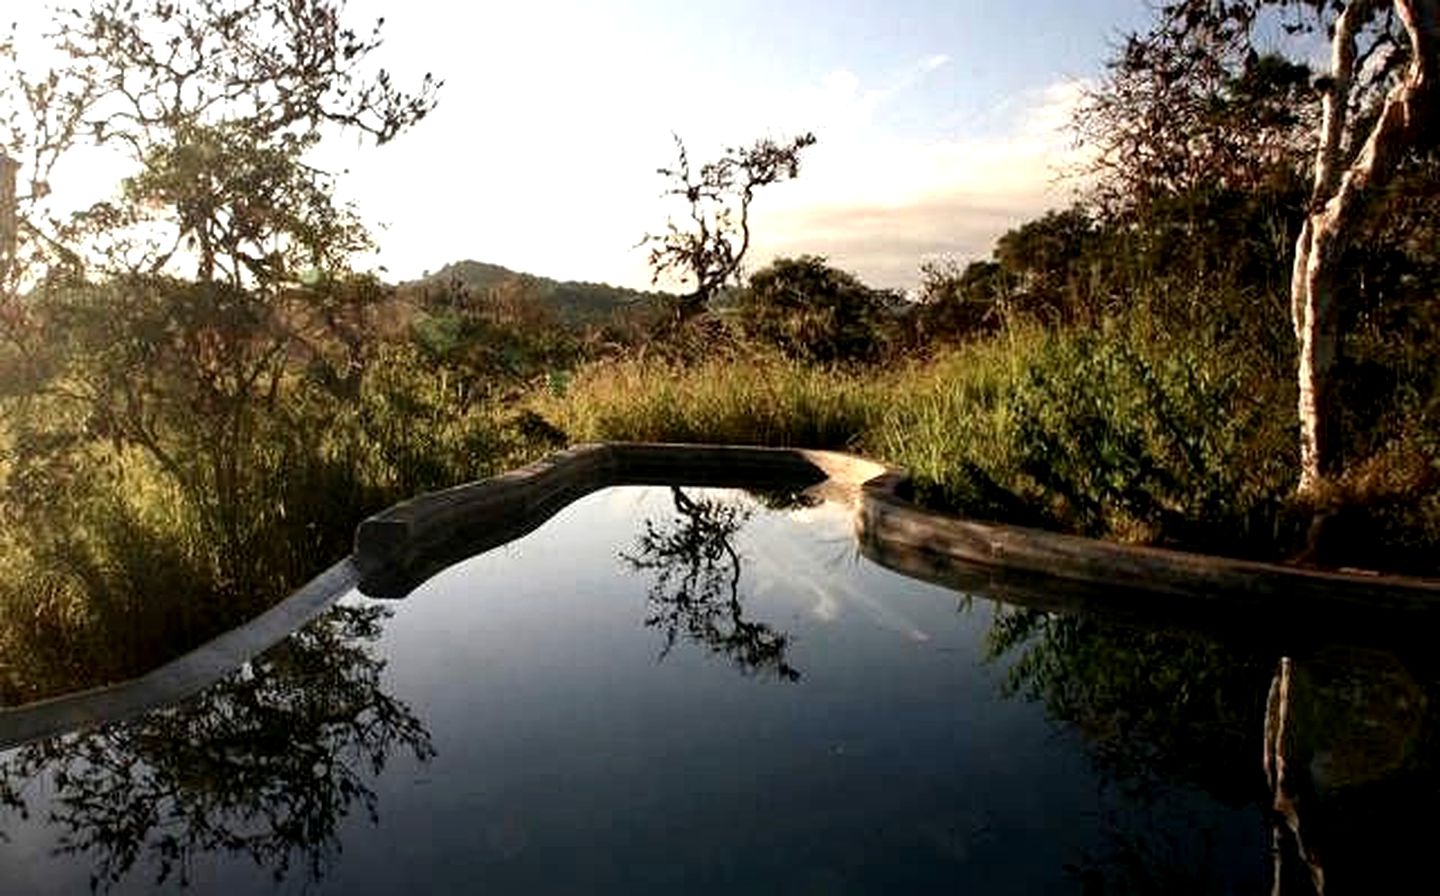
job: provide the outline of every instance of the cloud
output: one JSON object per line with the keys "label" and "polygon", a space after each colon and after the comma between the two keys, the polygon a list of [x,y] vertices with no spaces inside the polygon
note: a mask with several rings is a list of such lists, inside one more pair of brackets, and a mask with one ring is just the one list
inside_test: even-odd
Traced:
{"label": "cloud", "polygon": [[918,68],[924,72],[928,72],[936,70],[945,65],[950,61],[950,57],[943,53],[929,56],[920,61]]}
{"label": "cloud", "polygon": [[756,218],[756,232],[780,235],[757,241],[751,268],[761,267],[778,255],[816,254],[826,256],[831,264],[855,273],[872,286],[906,289],[915,284],[920,263],[927,258],[948,255],[963,258],[988,256],[996,236],[1023,219],[1040,213],[1046,206],[1045,199],[998,201],[994,197],[959,193],[896,206],[864,205],[801,210]]}
{"label": "cloud", "polygon": [[1067,80],[1021,95],[1009,107],[1003,127],[986,136],[917,137],[905,138],[882,135],[868,128],[824,135],[806,158],[799,181],[778,186],[756,203],[756,243],[751,267],[764,266],[772,255],[809,253],[827,255],[831,263],[854,272],[871,285],[901,288],[913,287],[921,261],[939,255],[973,258],[988,256],[995,238],[1008,229],[1072,198],[1076,183],[1061,176],[1080,159],[1067,127],[1085,85]]}
{"label": "cloud", "polygon": [[[382,237],[387,264],[409,276],[457,257],[476,257],[543,274],[647,286],[650,280],[638,238],[663,228],[668,206],[654,168],[672,161],[671,128],[683,136],[694,160],[713,158],[723,147],[767,135],[780,138],[812,130],[820,141],[804,153],[800,179],[764,189],[753,208],[756,239],[749,260],[752,271],[779,254],[819,253],[877,286],[908,288],[917,282],[919,265],[931,255],[986,256],[999,233],[1068,198],[1053,181],[1073,150],[1064,129],[1079,94],[1079,84],[1065,81],[996,101],[982,130],[950,122],[949,56],[938,53],[910,58],[879,77],[863,77],[850,67],[834,66],[805,83],[779,86],[736,80],[731,73],[679,67],[657,80],[638,56],[621,65],[588,66],[583,45],[571,63],[556,71],[531,66],[523,90],[494,91],[489,68],[473,71],[415,136],[376,156],[356,184],[361,206],[396,226]],[[476,120],[507,123],[475,137]],[[403,188],[392,172],[406,172]]]}

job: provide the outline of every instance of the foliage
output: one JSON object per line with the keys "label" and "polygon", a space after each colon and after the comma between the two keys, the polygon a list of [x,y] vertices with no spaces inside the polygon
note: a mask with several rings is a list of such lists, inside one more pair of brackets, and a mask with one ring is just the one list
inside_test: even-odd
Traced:
{"label": "foliage", "polygon": [[1008,345],[979,345],[942,360],[907,385],[912,398],[896,403],[876,437],[876,453],[912,467],[930,500],[973,515],[1131,541],[1164,541],[1211,550],[1242,553],[1275,551],[1286,454],[1285,381],[1228,364],[1242,346],[1222,340],[1170,339],[1158,344],[1142,329],[1115,327],[1102,333],[1050,333],[1034,330],[1013,333]]}
{"label": "foliage", "polygon": [[677,319],[685,320],[706,309],[711,301],[740,275],[741,265],[751,242],[750,207],[759,188],[798,177],[800,152],[817,141],[813,134],[807,133],[781,143],[766,137],[747,147],[731,147],[716,161],[703,163],[697,172],[693,170],[683,141],[676,135],[677,162],[674,168],[660,168],[657,173],[673,183],[663,195],[681,199],[688,208],[688,224],[681,226],[670,220],[665,234],[646,234],[640,245],[650,245],[649,263],[656,280],[672,272],[694,281],[692,292],[671,302]]}
{"label": "foliage", "polygon": [[[49,626],[54,657],[14,676],[31,683],[74,672],[71,688],[134,673],[237,622],[347,548],[345,528],[398,484],[434,483],[434,469],[386,471],[366,428],[374,428],[371,324],[389,294],[373,280],[346,274],[349,256],[369,242],[352,211],[334,200],[332,178],[309,161],[323,135],[349,129],[386,142],[429,112],[437,85],[428,75],[415,95],[398,90],[384,71],[366,74],[379,31],[363,36],[342,23],[343,2],[215,0],[194,4],[106,0],[59,16],[53,33],[66,65],[38,81],[22,72],[12,52],[1,53],[8,88],[28,98],[0,133],[12,153],[27,150],[38,179],[57,158],[90,144],[112,147],[135,165],[116,196],[66,219],[45,212],[40,182],[22,208],[29,292],[7,304],[5,371],[17,373],[0,413],[11,447],[2,489],[11,582],[0,605],[7,641]],[[103,663],[76,661],[103,641]]]}
{"label": "foliage", "polygon": [[629,358],[590,364],[579,369],[563,393],[537,396],[532,403],[536,411],[568,433],[573,441],[641,440],[773,445],[833,448],[852,446],[877,419],[884,393],[878,378],[863,380],[856,375],[827,371],[768,352],[752,351],[741,355],[671,362],[661,358]]}
{"label": "foliage", "polygon": [[909,316],[908,337],[916,345],[954,342],[969,338],[993,335],[1004,322],[1003,312],[1009,291],[1008,276],[994,261],[973,261],[962,267],[954,258],[930,259],[921,265],[917,305]]}
{"label": "foliage", "polygon": [[512,389],[550,371],[570,367],[581,352],[580,337],[563,325],[552,305],[544,301],[536,285],[525,279],[508,279],[476,295],[458,282],[452,289],[428,291],[425,297],[426,310],[419,311],[410,322],[410,336],[432,363],[457,372],[457,381],[471,384],[479,394],[488,389]]}
{"label": "foliage", "polygon": [[[1440,106],[1440,92],[1435,89],[1440,9],[1430,0],[1408,0],[1392,4],[1263,0],[1235,3],[1212,0],[1179,0],[1159,6],[1152,28],[1129,36],[1111,64],[1111,76],[1081,109],[1076,122],[1083,138],[1098,146],[1096,198],[1110,216],[1143,224],[1155,197],[1190,193],[1207,182],[1252,195],[1285,189],[1286,182],[1309,181],[1311,188],[1298,217],[1288,292],[1297,348],[1300,492],[1311,492],[1350,457],[1337,424],[1344,414],[1337,398],[1337,361],[1343,350],[1340,307],[1352,304],[1356,293],[1345,272],[1354,269],[1352,248],[1385,231],[1375,217],[1385,206],[1377,200],[1406,166],[1421,163],[1435,145],[1435,128],[1428,125]],[[1325,39],[1332,51],[1329,71],[1311,81],[1307,62],[1257,53],[1262,33],[1276,25],[1292,35]]]}
{"label": "foliage", "polygon": [[[255,410],[252,440],[237,459],[225,457],[205,441],[209,418],[186,416],[182,388],[150,398],[144,422],[169,453],[196,450],[222,466],[244,468],[234,516],[220,516],[217,505],[196,499],[189,489],[211,488],[211,465],[178,461],[178,473],[160,464],[152,452],[115,445],[98,420],[87,421],[78,402],[47,395],[0,403],[8,447],[0,474],[0,658],[0,700],[27,699],[136,675],[249,617],[349,551],[353,527],[363,516],[416,493],[487,475],[528,460],[551,445],[479,398],[452,372],[433,369],[413,346],[368,346],[366,366],[352,383],[344,384],[319,355],[282,374],[274,405]],[[234,528],[217,535],[216,523],[223,518]]]}
{"label": "foliage", "polygon": [[1156,198],[1140,213],[1122,219],[1093,214],[1080,206],[1051,212],[1001,234],[990,258],[962,266],[953,259],[931,261],[921,268],[921,287],[911,326],[914,340],[921,345],[994,335],[1007,326],[1094,327],[1119,317],[1143,315],[1154,329],[1180,331],[1196,327],[1219,327],[1246,333],[1267,346],[1289,330],[1285,295],[1289,272],[1288,257],[1301,212],[1300,190],[1291,188],[1249,193],[1208,188]]}
{"label": "foliage", "polygon": [[753,274],[738,298],[738,310],[745,333],[759,342],[774,346],[788,357],[822,363],[875,360],[882,354],[893,312],[897,309],[900,299],[894,293],[867,287],[853,275],[827,265],[823,257],[806,255],[798,258],[777,258],[771,265]]}
{"label": "foliage", "polygon": [[[271,288],[310,268],[332,270],[367,239],[350,212],[333,201],[331,177],[305,160],[327,130],[357,130],[385,143],[430,111],[438,84],[427,75],[415,95],[398,90],[385,70],[367,74],[368,57],[379,45],[379,31],[364,36],[342,23],[343,1],[211,0],[197,4],[104,0],[89,7],[64,11],[56,18],[54,38],[68,62],[45,81],[57,95],[32,104],[35,121],[12,120],[7,130],[13,146],[46,148],[52,158],[88,143],[115,148],[136,165],[118,202],[102,201],[68,222],[28,219],[29,229],[52,248],[51,273],[86,263],[106,272],[156,272],[192,263],[198,281]],[[59,106],[69,126],[59,130],[51,120]],[[86,93],[66,86],[75,83],[91,85]]]}
{"label": "foliage", "polygon": [[1108,65],[1108,77],[1086,96],[1076,118],[1077,141],[1095,150],[1091,173],[1097,175],[1097,204],[1113,213],[1147,206],[1156,200],[1201,190],[1260,192],[1306,169],[1315,122],[1307,65],[1272,54],[1257,53],[1246,29],[1189,29],[1186,16],[1173,5],[1160,11],[1160,23],[1150,32],[1129,34]]}
{"label": "foliage", "polygon": [[680,366],[638,361],[603,362],[581,369],[564,395],[537,400],[535,408],[578,440],[629,439],[844,447],[906,466],[915,474],[920,497],[932,505],[987,518],[1126,540],[1269,557],[1294,549],[1295,525],[1286,499],[1293,411],[1284,370],[1289,358],[1220,330],[1179,334],[1156,332],[1137,319],[1097,332],[1017,328],[996,339],[966,344],[925,361],[864,374],[829,371],[766,355]]}
{"label": "foliage", "polygon": [[[428,76],[415,96],[397,90],[384,70],[366,78],[365,59],[379,44],[378,31],[363,37],[340,22],[342,5],[319,0],[289,3],[215,0],[189,5],[106,1],[59,18],[55,38],[71,63],[64,78],[88,78],[100,87],[85,108],[93,142],[122,148],[137,166],[115,202],[100,203],[78,216],[61,232],[66,250],[30,300],[27,353],[48,355],[39,389],[58,400],[78,402],[88,435],[144,451],[177,484],[211,538],[236,557],[250,552],[269,505],[272,446],[318,438],[290,413],[307,402],[286,400],[300,363],[327,364],[315,346],[326,339],[348,357],[330,385],[353,388],[364,362],[364,339],[355,328],[379,295],[373,283],[335,275],[369,239],[350,211],[335,202],[331,178],[306,160],[326,129],[349,128],[386,142],[430,111],[435,84]],[[170,271],[193,263],[194,279],[182,280]]]}

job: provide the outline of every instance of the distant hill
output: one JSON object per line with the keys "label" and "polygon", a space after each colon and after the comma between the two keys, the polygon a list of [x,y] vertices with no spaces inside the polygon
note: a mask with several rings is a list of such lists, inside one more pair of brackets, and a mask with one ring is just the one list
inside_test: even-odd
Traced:
{"label": "distant hill", "polygon": [[524,285],[528,293],[566,324],[577,327],[606,322],[618,312],[644,312],[656,309],[667,297],[665,293],[643,291],[588,282],[560,281],[545,277],[513,271],[502,266],[470,260],[452,263],[422,278],[401,285],[402,290],[420,292],[435,290],[450,291],[457,283],[477,298],[511,283]]}

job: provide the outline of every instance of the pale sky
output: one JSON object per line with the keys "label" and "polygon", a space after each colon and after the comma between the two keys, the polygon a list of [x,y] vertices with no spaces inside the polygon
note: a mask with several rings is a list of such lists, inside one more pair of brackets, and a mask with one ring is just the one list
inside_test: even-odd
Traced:
{"label": "pale sky", "polygon": [[673,162],[672,130],[685,139],[697,163],[732,145],[814,131],[819,143],[804,152],[799,180],[762,190],[752,210],[756,238],[746,268],[756,270],[777,254],[820,253],[874,286],[910,287],[923,260],[946,253],[962,260],[986,256],[996,235],[1046,209],[1068,203],[1070,184],[1055,182],[1072,148],[1063,124],[1082,84],[1096,77],[1115,37],[1149,19],[1144,0],[1003,3],[978,0],[730,0],[726,3],[576,0],[452,3],[435,0],[351,0],[347,14],[358,27],[383,14],[386,43],[374,56],[404,87],[429,71],[446,81],[432,115],[385,147],[359,147],[349,139],[322,148],[321,164],[348,171],[339,186],[375,230],[388,280],[407,279],[467,257],[547,276],[648,287],[642,235],[663,230],[667,213],[656,168]]}

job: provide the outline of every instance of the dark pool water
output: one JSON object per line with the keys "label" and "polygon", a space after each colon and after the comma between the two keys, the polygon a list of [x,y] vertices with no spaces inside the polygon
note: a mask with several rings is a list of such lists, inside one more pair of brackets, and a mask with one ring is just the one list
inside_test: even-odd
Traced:
{"label": "dark pool water", "polygon": [[[349,595],[317,621],[195,700],[135,720],[0,753],[0,894],[189,890],[201,893],[1271,893],[1362,891],[1422,868],[1434,837],[1433,668],[1410,652],[1320,643],[1283,654],[1272,644],[1027,610],[905,578],[858,555],[845,508],[700,489],[614,488],[583,498],[524,539],[448,568],[398,602]],[[1274,695],[1283,680],[1285,800],[1278,812],[1265,757],[1277,729]]]}

